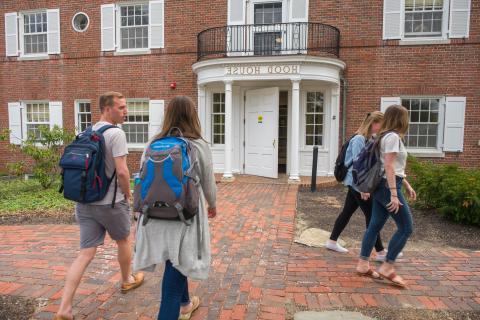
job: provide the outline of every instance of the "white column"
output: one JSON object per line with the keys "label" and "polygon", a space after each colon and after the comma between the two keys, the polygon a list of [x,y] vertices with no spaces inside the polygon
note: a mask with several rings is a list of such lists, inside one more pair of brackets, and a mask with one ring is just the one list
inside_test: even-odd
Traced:
{"label": "white column", "polygon": [[226,180],[233,180],[232,167],[233,140],[233,106],[232,83],[231,79],[230,80],[225,81],[225,145],[225,159],[223,179]]}
{"label": "white column", "polygon": [[331,89],[331,117],[330,128],[329,135],[330,133],[329,150],[330,150],[329,157],[329,163],[330,165],[328,169],[328,174],[333,176],[334,166],[335,161],[338,153],[339,139],[339,121],[340,99],[340,87],[341,86],[337,85]]}
{"label": "white column", "polygon": [[198,115],[201,127],[202,138],[206,138],[207,131],[206,130],[206,111],[205,90],[205,86],[201,85],[198,85],[198,106],[197,104],[198,111]]}
{"label": "white column", "polygon": [[292,117],[291,121],[292,125],[291,130],[291,150],[290,154],[291,156],[290,160],[291,162],[290,169],[289,182],[300,182],[299,171],[299,142],[300,120],[300,79],[292,79]]}

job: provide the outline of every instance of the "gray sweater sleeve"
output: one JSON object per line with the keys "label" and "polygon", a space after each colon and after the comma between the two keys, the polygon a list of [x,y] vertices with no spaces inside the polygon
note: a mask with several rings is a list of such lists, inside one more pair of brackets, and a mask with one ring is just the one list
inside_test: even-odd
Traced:
{"label": "gray sweater sleeve", "polygon": [[201,140],[196,140],[195,143],[197,147],[199,163],[200,165],[200,181],[204,195],[210,208],[216,207],[216,194],[217,190],[213,168],[212,154],[210,148],[206,142]]}

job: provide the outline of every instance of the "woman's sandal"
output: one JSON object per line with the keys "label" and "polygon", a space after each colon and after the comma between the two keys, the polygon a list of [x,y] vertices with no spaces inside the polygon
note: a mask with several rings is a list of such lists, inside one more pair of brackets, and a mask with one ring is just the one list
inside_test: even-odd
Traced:
{"label": "woman's sandal", "polygon": [[357,271],[357,274],[364,277],[368,277],[376,280],[381,279],[381,276],[375,271],[371,268],[370,268],[365,272],[363,272]]}
{"label": "woman's sandal", "polygon": [[393,285],[398,287],[406,289],[407,287],[407,285],[406,284],[399,281],[397,280],[396,282],[395,280],[397,277],[401,279],[403,279],[399,276],[395,274],[397,273],[393,272],[389,275],[388,276],[379,272],[378,271],[379,276],[383,279],[387,280],[388,281]]}
{"label": "woman's sandal", "polygon": [[191,318],[192,314],[200,305],[200,298],[197,296],[193,296],[191,300],[192,304],[192,308],[191,309],[188,313],[180,313],[179,320],[188,320]]}

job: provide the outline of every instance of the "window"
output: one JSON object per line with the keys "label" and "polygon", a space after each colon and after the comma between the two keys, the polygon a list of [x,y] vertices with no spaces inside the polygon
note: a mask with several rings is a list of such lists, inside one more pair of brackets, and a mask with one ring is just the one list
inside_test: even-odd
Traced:
{"label": "window", "polygon": [[405,37],[435,37],[442,36],[442,29],[443,7],[444,5],[443,0],[405,0],[405,14],[404,31]]}
{"label": "window", "polygon": [[101,17],[100,26],[101,31],[100,38],[102,51],[115,51],[121,54],[136,54],[149,53],[149,49],[160,48],[164,48],[164,0],[138,0],[142,2],[128,3],[114,3],[104,4],[100,6]]}
{"label": "window", "polygon": [[[271,55],[280,52],[282,45],[282,31],[277,28],[269,26],[255,26],[254,45],[254,55]],[[265,25],[278,24],[282,23],[282,2],[277,2],[275,3],[265,3],[255,4],[254,9],[254,25]]]}
{"label": "window", "polygon": [[47,14],[45,10],[44,12],[30,13],[25,13],[23,16],[23,37],[24,46],[23,51],[25,55],[32,54],[38,54],[47,53],[48,50],[47,45]]}
{"label": "window", "polygon": [[471,0],[406,0],[402,1],[396,0],[383,0],[383,39],[394,39],[405,40],[398,44],[417,44],[422,45],[426,44],[447,43],[449,38],[469,38],[471,2]]}
{"label": "window", "polygon": [[137,4],[135,5],[124,5],[120,6],[120,49],[139,49],[148,48],[148,36],[149,14],[149,4]]}
{"label": "window", "polygon": [[49,102],[27,102],[26,105],[26,118],[27,136],[33,136],[36,140],[40,140],[42,137],[40,130],[41,127],[50,127],[50,123]]}
{"label": "window", "polygon": [[275,3],[269,3],[255,4],[254,9],[254,24],[269,24],[282,23],[282,2],[277,2]]}
{"label": "window", "polygon": [[76,125],[78,132],[82,132],[85,131],[87,127],[88,127],[92,124],[91,115],[91,103],[86,101],[80,101],[76,102]]}
{"label": "window", "polygon": [[323,93],[319,92],[307,92],[307,98],[305,118],[306,129],[305,144],[308,146],[319,145],[319,146],[323,145],[324,106],[324,98]]}
{"label": "window", "polygon": [[225,93],[213,93],[212,116],[212,138],[213,144],[224,144],[225,138]]}
{"label": "window", "polygon": [[410,118],[410,122],[409,129],[405,138],[407,148],[430,149],[437,149],[438,145],[439,121],[439,111],[440,99],[436,98],[433,99],[429,98],[413,98],[411,99],[402,99],[401,101],[402,105],[408,109]]}
{"label": "window", "polygon": [[79,12],[75,14],[72,20],[72,25],[75,31],[79,32],[83,32],[87,30],[89,25],[89,18],[86,14],[82,12]]}
{"label": "window", "polygon": [[126,134],[127,143],[134,144],[143,144],[148,142],[149,134],[149,100],[128,100],[127,103],[128,112],[127,119],[122,126],[122,128]]}

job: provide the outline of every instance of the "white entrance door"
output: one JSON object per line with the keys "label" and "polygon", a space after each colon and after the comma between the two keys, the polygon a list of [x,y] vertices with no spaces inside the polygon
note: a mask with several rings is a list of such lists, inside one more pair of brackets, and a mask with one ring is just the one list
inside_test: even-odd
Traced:
{"label": "white entrance door", "polygon": [[278,178],[278,132],[279,87],[251,90],[246,92],[245,116],[246,116],[245,127],[245,173],[260,176],[274,178]]}

